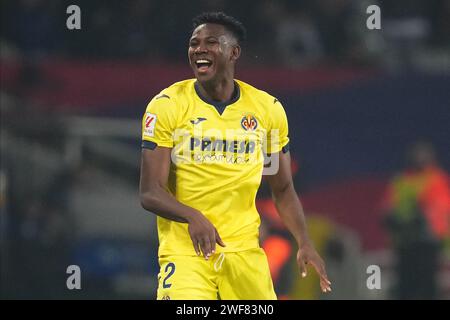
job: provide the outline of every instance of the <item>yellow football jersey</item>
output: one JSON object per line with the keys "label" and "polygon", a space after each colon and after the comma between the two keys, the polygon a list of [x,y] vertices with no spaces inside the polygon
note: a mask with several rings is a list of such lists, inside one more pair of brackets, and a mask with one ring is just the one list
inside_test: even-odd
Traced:
{"label": "yellow football jersey", "polygon": [[[148,105],[142,121],[142,147],[151,149],[156,146],[172,148],[168,190],[178,201],[203,213],[216,228],[227,247],[216,246],[216,252],[236,252],[259,247],[259,232],[260,218],[255,205],[255,197],[261,181],[266,154],[275,154],[288,148],[288,124],[284,109],[276,98],[241,81],[235,79],[235,91],[231,100],[227,104],[209,101],[199,92],[195,78],[173,84],[154,97]],[[159,255],[196,255],[188,231],[188,224],[176,222],[158,216]]]}

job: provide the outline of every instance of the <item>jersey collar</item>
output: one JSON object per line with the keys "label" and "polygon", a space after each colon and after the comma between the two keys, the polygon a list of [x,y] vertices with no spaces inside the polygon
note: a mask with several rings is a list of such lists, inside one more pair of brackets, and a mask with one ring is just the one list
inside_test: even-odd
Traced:
{"label": "jersey collar", "polygon": [[218,101],[213,101],[202,95],[198,87],[198,83],[196,82],[194,83],[194,87],[198,97],[206,103],[215,107],[219,114],[222,115],[226,107],[236,102],[240,97],[240,88],[238,84],[234,80],[234,89],[232,97],[230,100],[222,102]]}

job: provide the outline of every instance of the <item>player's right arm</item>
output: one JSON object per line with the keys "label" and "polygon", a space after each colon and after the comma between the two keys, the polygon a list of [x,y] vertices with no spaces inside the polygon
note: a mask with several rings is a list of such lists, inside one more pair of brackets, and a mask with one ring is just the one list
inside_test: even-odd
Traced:
{"label": "player's right arm", "polygon": [[162,97],[163,100],[155,99],[150,103],[144,116],[142,125],[143,131],[143,145],[141,160],[140,189],[140,200],[143,208],[164,218],[174,221],[184,223],[188,223],[188,230],[196,252],[199,256],[202,251],[206,259],[215,251],[215,244],[224,245],[216,229],[206,217],[199,211],[193,208],[180,203],[174,196],[167,191],[168,180],[171,160],[171,153],[173,145],[172,134],[175,127],[176,115],[173,114],[175,106],[170,102],[170,98]]}

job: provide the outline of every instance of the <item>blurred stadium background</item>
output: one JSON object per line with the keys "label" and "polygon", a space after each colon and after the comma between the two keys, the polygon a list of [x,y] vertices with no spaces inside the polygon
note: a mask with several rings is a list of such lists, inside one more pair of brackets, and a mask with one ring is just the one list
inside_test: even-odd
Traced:
{"label": "blurred stadium background", "polygon": [[[450,166],[450,0],[426,0],[368,1],[363,0],[235,1],[211,0],[177,1],[115,0],[97,1],[1,0],[1,163],[0,170],[1,298],[62,299],[154,299],[158,269],[155,217],[140,207],[138,196],[140,148],[140,120],[148,101],[162,89],[176,81],[191,77],[186,52],[192,17],[203,11],[222,10],[244,22],[249,32],[236,77],[275,95],[285,106],[289,121],[295,183],[306,210],[311,235],[326,260],[334,291],[328,295],[320,295],[317,279],[312,276],[300,281],[294,262],[295,248],[274,214],[266,186],[262,185],[258,203],[263,218],[262,243],[267,252],[279,297],[287,299],[392,299],[402,297],[399,292],[400,275],[413,271],[410,291],[416,291],[416,297],[450,299],[450,261],[448,234],[439,239],[441,245],[436,266],[429,268],[430,280],[419,281],[420,275],[414,270],[426,270],[428,264],[420,250],[401,272],[398,253],[395,249],[391,229],[387,228],[384,200],[390,179],[405,168],[405,154],[411,144],[423,139],[433,146],[445,178]],[[66,7],[76,3],[81,9],[81,30],[68,31],[66,27]],[[82,290],[66,289],[66,267],[73,264],[80,265]],[[366,7],[372,4],[381,6],[381,30],[368,30]],[[381,289],[369,290],[366,285],[368,265],[378,265],[381,269]]]}

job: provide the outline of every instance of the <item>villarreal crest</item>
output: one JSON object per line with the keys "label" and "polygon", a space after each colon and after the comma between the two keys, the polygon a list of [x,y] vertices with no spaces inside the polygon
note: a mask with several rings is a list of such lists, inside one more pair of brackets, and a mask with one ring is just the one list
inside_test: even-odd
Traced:
{"label": "villarreal crest", "polygon": [[257,128],[258,124],[258,123],[255,117],[251,115],[246,115],[242,118],[241,123],[241,125],[244,130],[249,131],[253,131]]}

